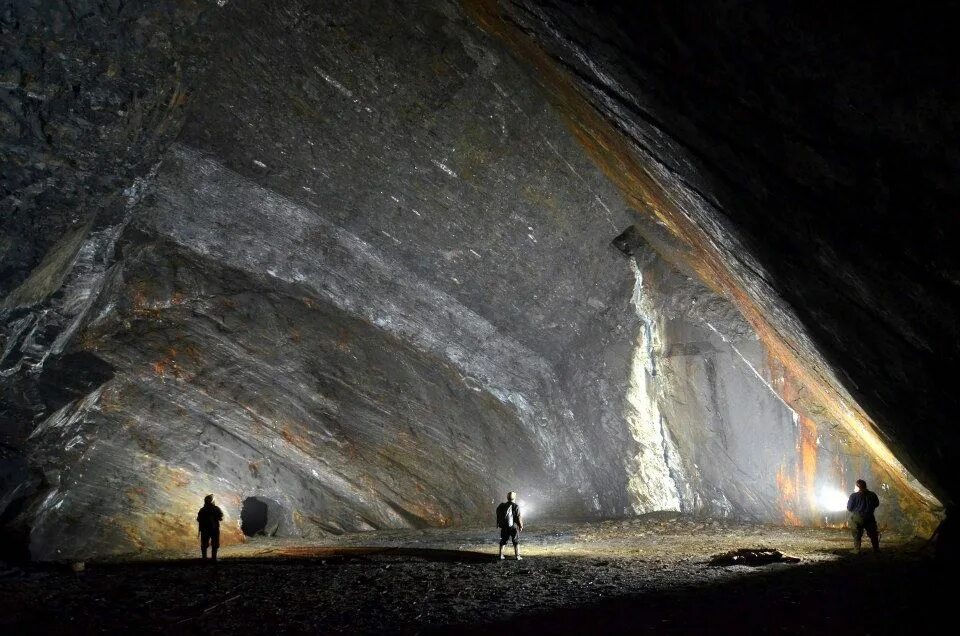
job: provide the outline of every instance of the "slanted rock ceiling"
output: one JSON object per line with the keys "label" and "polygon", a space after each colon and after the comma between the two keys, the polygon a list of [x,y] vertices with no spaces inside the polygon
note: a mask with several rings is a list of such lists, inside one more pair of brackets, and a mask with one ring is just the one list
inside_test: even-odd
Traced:
{"label": "slanted rock ceiling", "polygon": [[537,69],[537,77],[578,137],[635,207],[659,218],[679,241],[685,258],[710,285],[735,301],[765,342],[802,382],[802,391],[872,449],[892,471],[909,481],[901,461],[947,501],[957,489],[955,464],[960,445],[952,418],[957,409],[952,370],[958,359],[958,263],[954,247],[960,228],[953,211],[959,197],[953,175],[960,159],[947,140],[955,136],[959,93],[950,78],[958,51],[948,26],[954,9],[904,12],[885,8],[865,15],[851,6],[828,12],[814,7],[756,6],[752,3],[596,3],[471,0],[464,2],[479,23]]}
{"label": "slanted rock ceiling", "polygon": [[[227,540],[238,540],[241,502],[252,495],[272,503],[269,523],[279,534],[308,537],[374,528],[488,523],[492,502],[508,488],[520,490],[532,516],[592,518],[670,509],[796,524],[836,523],[820,496],[861,476],[884,489],[883,524],[908,529],[930,525],[933,498],[880,443],[858,398],[847,391],[819,340],[715,205],[709,172],[690,158],[655,125],[603,101],[586,74],[547,50],[584,21],[569,7],[479,3],[232,2],[17,4],[4,8],[4,216],[2,305],[0,522],[37,559],[72,558],[192,545],[192,518],[204,493],[215,492],[228,514]],[[640,130],[663,137],[659,145],[636,145]],[[578,63],[611,80],[581,49]]]}

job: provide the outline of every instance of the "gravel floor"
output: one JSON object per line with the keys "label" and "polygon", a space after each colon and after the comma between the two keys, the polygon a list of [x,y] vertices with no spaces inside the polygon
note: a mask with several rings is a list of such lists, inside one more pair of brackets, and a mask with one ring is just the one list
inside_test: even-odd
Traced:
{"label": "gravel floor", "polygon": [[[496,560],[495,529],[469,529],[383,532],[337,537],[320,545],[261,539],[224,549],[222,562],[215,568],[175,554],[148,555],[148,560],[87,564],[81,573],[62,566],[0,568],[0,627],[4,633],[111,633],[121,631],[180,633],[459,633],[521,628],[549,633],[617,632],[710,633],[900,633],[900,627],[921,628],[928,615],[919,609],[938,598],[927,564],[914,546],[897,537],[884,537],[885,555],[850,556],[850,539],[845,530],[787,528],[697,519],[664,513],[624,522],[530,524],[523,536],[523,561]],[[710,567],[709,557],[734,548],[774,548],[801,561],[793,565]]]}

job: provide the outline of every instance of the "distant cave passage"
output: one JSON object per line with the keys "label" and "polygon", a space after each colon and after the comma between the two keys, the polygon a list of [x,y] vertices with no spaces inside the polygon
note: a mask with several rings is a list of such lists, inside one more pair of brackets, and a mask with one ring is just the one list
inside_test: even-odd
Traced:
{"label": "distant cave passage", "polygon": [[255,497],[249,497],[244,500],[241,512],[241,530],[247,536],[254,536],[258,534],[264,534],[268,523],[268,504],[262,499]]}

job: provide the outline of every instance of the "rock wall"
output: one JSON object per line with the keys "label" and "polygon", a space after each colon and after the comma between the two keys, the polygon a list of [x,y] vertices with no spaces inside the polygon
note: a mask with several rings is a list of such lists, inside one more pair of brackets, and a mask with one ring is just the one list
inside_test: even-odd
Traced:
{"label": "rock wall", "polygon": [[[2,147],[58,158],[42,190],[64,215],[84,188],[98,205],[56,227],[29,225],[40,204],[17,193],[4,199],[24,250],[4,260],[0,416],[0,525],[35,559],[75,558],[192,546],[194,513],[205,493],[215,493],[228,515],[226,541],[240,541],[240,507],[247,496],[267,500],[278,534],[306,537],[377,528],[489,523],[493,504],[508,489],[519,490],[530,517],[599,518],[670,509],[789,523],[834,523],[816,495],[826,487],[847,489],[858,475],[886,486],[883,524],[912,529],[930,523],[930,497],[922,487],[844,429],[783,358],[742,314],[738,297],[728,298],[690,262],[688,246],[628,195],[579,133],[538,70],[495,36],[470,6],[444,2],[246,2],[128,3],[5,9],[4,36],[23,55],[60,60],[45,71],[54,108],[42,116],[81,117],[79,107],[119,91],[117,108],[86,121],[94,138],[32,139],[25,123]],[[119,54],[94,53],[96,42],[126,24],[138,25],[118,42]],[[73,111],[61,68],[87,68]],[[162,117],[132,116],[148,85]],[[4,93],[24,108],[34,100],[22,77]],[[94,167],[75,172],[66,169],[81,150]],[[4,172],[18,179],[35,158]],[[55,56],[69,40],[74,57]]]}
{"label": "rock wall", "polygon": [[677,243],[673,252],[715,290],[734,301],[767,346],[798,380],[800,399],[813,410],[825,409],[848,433],[859,438],[905,488],[922,492],[930,505],[939,505],[933,494],[913,478],[911,471],[947,502],[956,488],[956,394],[948,381],[957,362],[957,255],[956,188],[941,176],[957,171],[958,156],[944,139],[952,138],[960,96],[947,80],[958,52],[947,25],[956,7],[905,12],[887,7],[866,19],[853,6],[832,12],[810,5],[757,7],[752,3],[649,3],[640,9],[632,2],[597,3],[469,0],[464,3],[479,25],[534,69],[536,77],[579,140],[635,209],[660,220]]}
{"label": "rock wall", "polygon": [[793,377],[771,354],[732,303],[716,295],[700,281],[658,257],[648,244],[634,242],[629,251],[637,263],[634,302],[643,324],[634,352],[636,381],[629,394],[648,433],[637,436],[648,441],[640,461],[645,468],[634,475],[642,484],[657,483],[649,467],[661,467],[662,492],[673,495],[678,510],[796,525],[839,525],[845,522],[844,505],[855,480],[863,477],[884,499],[877,516],[882,526],[907,532],[930,528],[935,522],[921,494],[904,487],[864,445],[823,412],[807,416]]}

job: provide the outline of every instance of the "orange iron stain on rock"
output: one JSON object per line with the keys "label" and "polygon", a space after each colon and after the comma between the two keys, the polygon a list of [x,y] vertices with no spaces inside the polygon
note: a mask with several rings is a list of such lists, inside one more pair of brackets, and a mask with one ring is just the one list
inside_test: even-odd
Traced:
{"label": "orange iron stain on rock", "polygon": [[293,422],[286,421],[282,424],[280,434],[283,440],[308,454],[312,453],[315,449],[312,441],[309,436],[307,429],[303,425]]}
{"label": "orange iron stain on rock", "polygon": [[811,519],[819,519],[817,497],[817,467],[819,450],[817,424],[815,420],[803,414],[804,406],[801,397],[802,390],[788,370],[781,365],[777,359],[768,359],[769,374],[775,379],[770,385],[776,387],[783,401],[794,411],[798,434],[797,439],[799,481],[797,497],[798,503],[806,503],[806,512]]}
{"label": "orange iron stain on rock", "polygon": [[776,479],[779,495],[779,499],[778,503],[781,509],[783,516],[783,522],[787,525],[797,526],[801,525],[800,520],[795,511],[798,499],[798,494],[795,480],[789,475],[785,466],[781,466],[777,472]]}
{"label": "orange iron stain on rock", "polygon": [[817,462],[818,452],[816,423],[808,417],[799,416],[800,436],[799,444],[800,456],[800,469],[802,480],[802,498],[806,503],[811,514],[816,516],[817,508],[816,489],[817,479]]}

